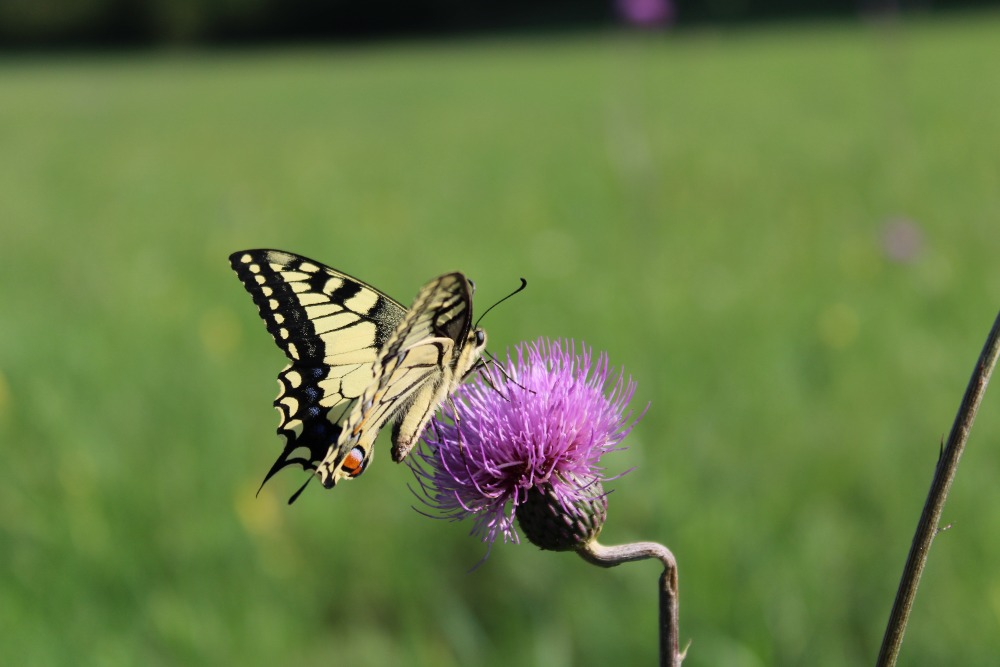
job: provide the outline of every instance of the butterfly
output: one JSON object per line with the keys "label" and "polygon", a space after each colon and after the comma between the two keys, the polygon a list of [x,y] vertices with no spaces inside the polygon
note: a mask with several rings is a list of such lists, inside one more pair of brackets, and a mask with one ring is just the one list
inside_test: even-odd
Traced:
{"label": "butterfly", "polygon": [[409,309],[366,283],[320,263],[289,252],[263,249],[235,252],[229,258],[232,267],[255,303],[268,330],[290,362],[278,375],[280,389],[274,404],[281,416],[277,432],[284,438],[284,449],[265,476],[262,485],[284,467],[297,464],[316,473],[326,489],[361,474],[368,465],[379,430],[394,420],[392,458],[401,462],[417,443],[436,410],[479,365],[486,345],[486,331],[472,325],[473,283],[459,272],[441,275],[423,286]]}

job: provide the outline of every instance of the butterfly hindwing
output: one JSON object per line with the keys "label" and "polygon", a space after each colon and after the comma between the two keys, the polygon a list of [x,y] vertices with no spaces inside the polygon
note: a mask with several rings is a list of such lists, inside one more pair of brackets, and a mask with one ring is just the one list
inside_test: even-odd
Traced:
{"label": "butterfly hindwing", "polygon": [[435,411],[476,364],[486,344],[485,332],[480,329],[472,330],[472,283],[460,273],[451,273],[432,280],[420,290],[416,299],[380,350],[374,369],[374,379],[355,405],[344,425],[337,443],[316,470],[324,485],[329,488],[341,479],[357,476],[366,464],[378,432],[389,420],[400,419],[393,430],[393,460],[401,461],[417,441]]}
{"label": "butterfly hindwing", "polygon": [[291,362],[278,376],[280,390],[274,404],[281,414],[277,432],[285,438],[284,450],[266,475],[264,482],[287,465],[296,464],[313,471],[340,437],[339,420],[344,409],[371,385],[379,352],[404,318],[406,311],[402,305],[365,283],[317,262],[294,254],[275,250],[247,250],[231,254],[230,263],[257,306],[269,332]]}

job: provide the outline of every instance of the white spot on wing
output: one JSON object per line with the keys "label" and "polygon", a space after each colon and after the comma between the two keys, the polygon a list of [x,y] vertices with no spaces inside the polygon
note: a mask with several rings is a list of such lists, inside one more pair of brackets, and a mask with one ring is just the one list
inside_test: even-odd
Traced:
{"label": "white spot on wing", "polygon": [[299,405],[298,400],[293,397],[289,396],[285,396],[281,398],[279,402],[288,408],[288,414],[290,415],[294,414],[298,411]]}
{"label": "white spot on wing", "polygon": [[288,343],[287,350],[290,357],[295,360],[299,360],[299,356],[296,345],[293,343]]}
{"label": "white spot on wing", "polygon": [[296,388],[301,385],[302,379],[301,374],[296,371],[292,371],[285,374],[284,378],[285,377],[289,384],[292,388]]}
{"label": "white spot on wing", "polygon": [[266,255],[270,262],[274,262],[281,266],[287,265],[289,263],[294,260],[294,257],[288,253],[281,251],[276,251],[272,250],[267,252]]}
{"label": "white spot on wing", "polygon": [[355,296],[345,302],[345,306],[354,311],[359,313],[368,314],[371,309],[375,306],[378,301],[379,297],[375,292],[368,290],[363,290]]}
{"label": "white spot on wing", "polygon": [[314,264],[307,262],[300,263],[298,268],[303,271],[310,273],[314,273],[319,272],[320,268]]}
{"label": "white spot on wing", "polygon": [[303,422],[298,419],[294,419],[287,422],[283,427],[286,430],[292,430],[295,434],[296,438],[301,437],[303,429]]}

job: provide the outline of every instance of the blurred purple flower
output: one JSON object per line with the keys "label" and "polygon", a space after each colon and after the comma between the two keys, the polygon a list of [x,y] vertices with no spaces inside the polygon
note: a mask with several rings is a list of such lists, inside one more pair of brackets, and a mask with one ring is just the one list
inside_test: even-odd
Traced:
{"label": "blurred purple flower", "polygon": [[913,221],[905,217],[896,217],[887,221],[882,230],[882,249],[888,259],[897,263],[910,263],[918,259],[923,250],[924,240],[921,228]]}
{"label": "blurred purple flower", "polygon": [[506,370],[510,378],[493,378],[494,387],[481,376],[461,388],[454,398],[460,417],[455,420],[455,407],[447,407],[425,432],[427,447],[411,458],[411,466],[420,485],[424,502],[447,519],[475,518],[472,532],[491,544],[501,533],[506,541],[520,541],[513,525],[517,508],[539,492],[565,508],[593,502],[596,488],[603,499],[601,456],[622,447],[618,446],[641,416],[630,423],[632,412],[627,409],[636,384],[621,372],[615,377],[603,352],[594,364],[590,350],[584,346],[578,355],[574,342],[541,340],[518,346],[515,360],[508,355]]}
{"label": "blurred purple flower", "polygon": [[672,0],[615,0],[615,4],[618,15],[627,24],[642,27],[655,27],[667,25],[672,23],[675,15],[675,8]]}

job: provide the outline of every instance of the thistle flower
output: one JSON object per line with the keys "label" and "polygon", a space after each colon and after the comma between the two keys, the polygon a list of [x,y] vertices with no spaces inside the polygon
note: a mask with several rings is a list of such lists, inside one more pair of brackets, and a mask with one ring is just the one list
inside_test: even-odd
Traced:
{"label": "thistle flower", "polygon": [[505,541],[519,541],[513,525],[515,516],[528,539],[541,548],[556,551],[575,550],[584,560],[601,567],[614,567],[625,562],[655,558],[665,567],[659,581],[660,611],[660,665],[680,667],[685,653],[678,650],[678,581],[676,559],[667,547],[650,541],[614,546],[601,545],[597,540],[608,511],[601,456],[617,449],[636,423],[627,409],[636,385],[620,371],[615,380],[605,353],[598,356],[595,364],[586,346],[578,356],[574,342],[541,339],[518,346],[515,360],[508,354],[504,378],[480,376],[458,390],[443,417],[436,416],[423,437],[428,446],[409,458],[426,503],[448,519],[474,518],[473,532],[491,544],[501,534]]}
{"label": "thistle flower", "polygon": [[575,549],[596,539],[606,516],[606,494],[601,483],[607,480],[600,460],[604,454],[621,448],[620,443],[634,425],[628,406],[636,385],[620,371],[615,379],[605,353],[595,359],[584,345],[579,355],[573,342],[540,340],[518,346],[515,359],[508,354],[505,378],[485,379],[481,376],[461,388],[443,416],[436,417],[423,437],[428,446],[410,460],[425,502],[443,517],[454,519],[474,517],[473,533],[490,544],[501,534],[505,541],[520,541],[513,525],[515,516],[529,539],[543,549],[562,550]]}

